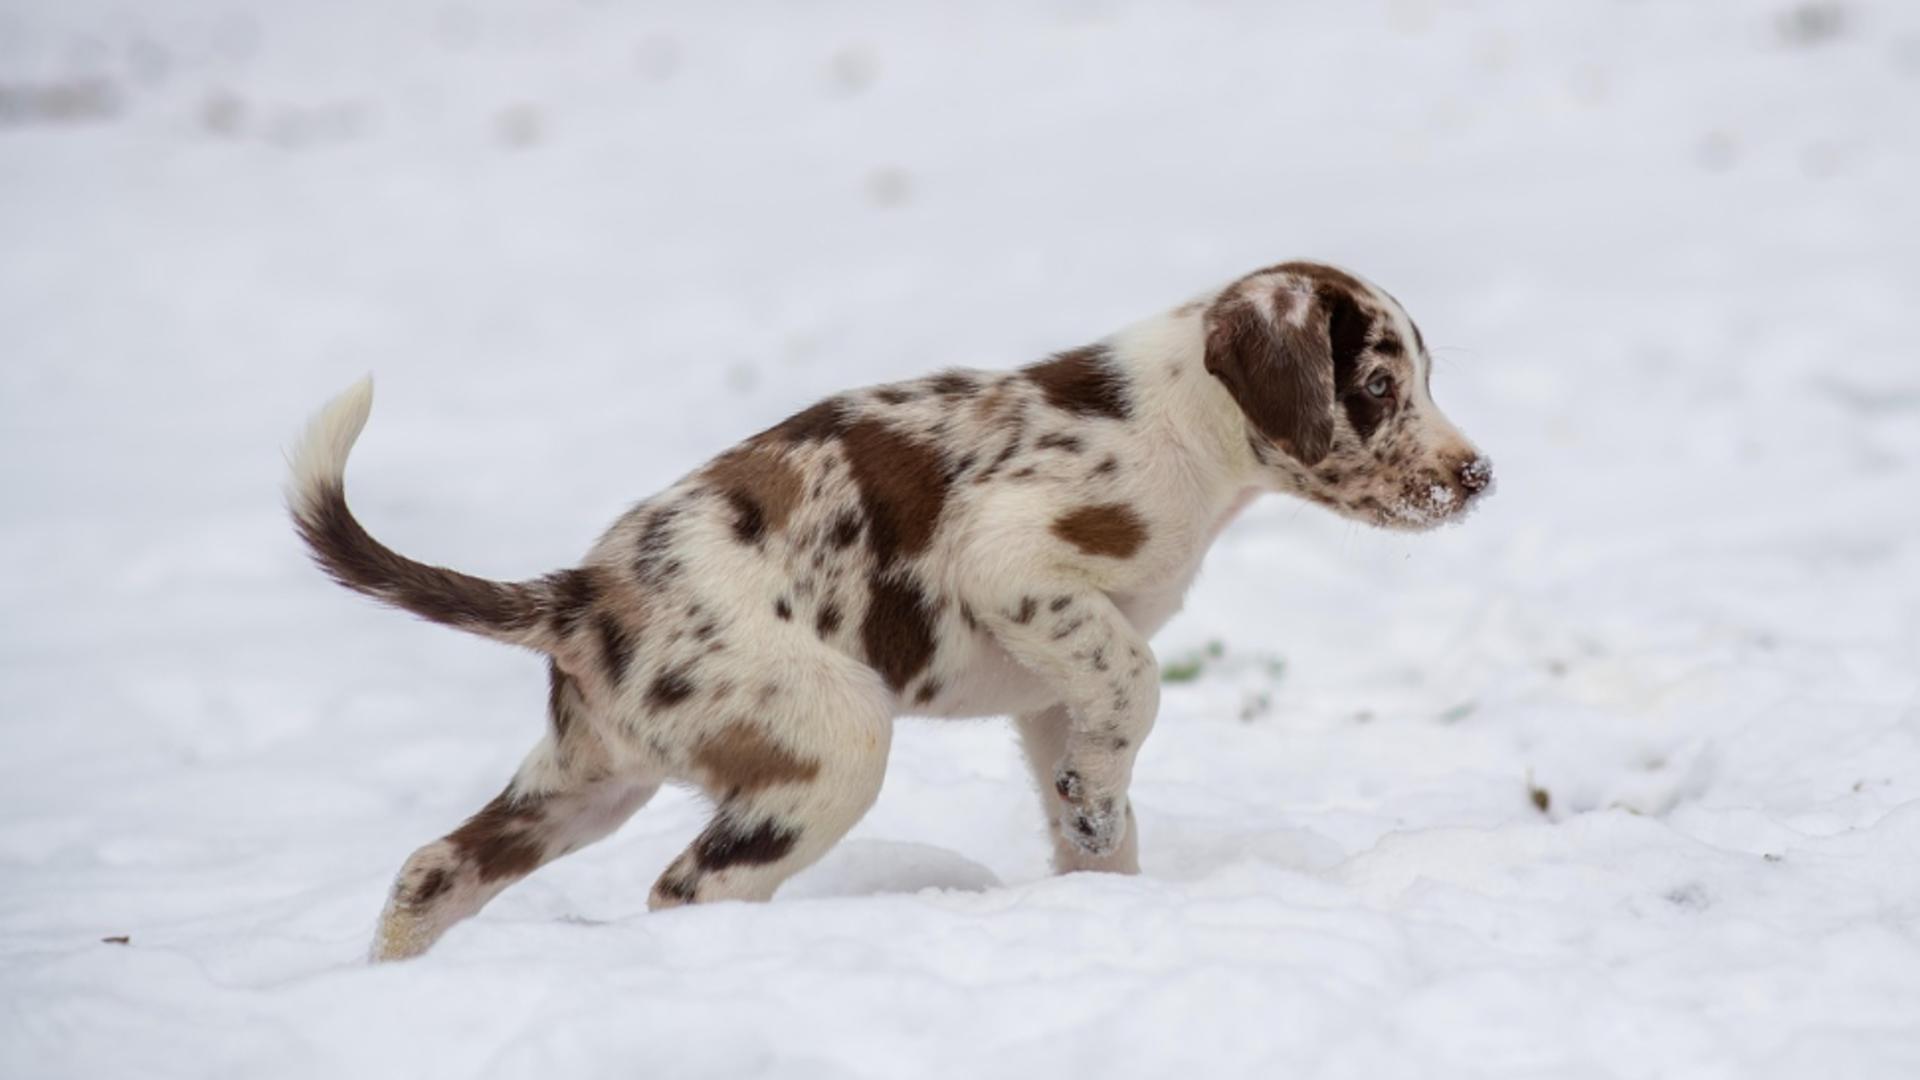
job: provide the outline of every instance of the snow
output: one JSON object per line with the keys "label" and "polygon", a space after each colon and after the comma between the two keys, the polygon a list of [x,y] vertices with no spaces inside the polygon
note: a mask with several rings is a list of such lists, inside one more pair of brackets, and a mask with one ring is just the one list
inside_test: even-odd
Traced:
{"label": "snow", "polygon": [[[1440,2],[1154,5],[1081,0],[954,6],[281,3],[0,0],[0,800],[0,1076],[678,1076],[1903,1077],[1920,1075],[1920,383],[1912,300],[1920,290],[1920,9],[1909,3]],[[306,566],[281,511],[282,451],[314,408],[372,369],[382,396],[351,467],[356,508],[399,550],[492,577],[522,577],[568,564],[618,511],[734,440],[837,388],[959,365],[1010,366],[1085,341],[1255,266],[1303,254],[1353,265],[1404,300],[1436,352],[1435,397],[1494,460],[1501,492],[1465,526],[1418,537],[1377,532],[1277,498],[1257,503],[1223,538],[1160,652],[1177,670],[1136,777],[1145,874],[1058,878],[1006,725],[903,722],[883,798],[847,841],[768,903],[646,913],[647,887],[703,820],[692,795],[665,794],[620,833],[513,888],[420,961],[374,969],[361,961],[390,874],[496,790],[538,732],[544,688],[537,660],[376,609]]]}

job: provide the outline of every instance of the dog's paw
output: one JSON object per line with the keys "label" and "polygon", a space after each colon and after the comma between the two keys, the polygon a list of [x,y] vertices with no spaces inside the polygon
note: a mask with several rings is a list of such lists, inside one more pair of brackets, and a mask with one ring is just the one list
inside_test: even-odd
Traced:
{"label": "dog's paw", "polygon": [[1091,856],[1105,856],[1116,850],[1124,838],[1127,824],[1125,797],[1093,793],[1077,770],[1064,766],[1056,773],[1055,790],[1066,805],[1059,822],[1061,834],[1076,850]]}

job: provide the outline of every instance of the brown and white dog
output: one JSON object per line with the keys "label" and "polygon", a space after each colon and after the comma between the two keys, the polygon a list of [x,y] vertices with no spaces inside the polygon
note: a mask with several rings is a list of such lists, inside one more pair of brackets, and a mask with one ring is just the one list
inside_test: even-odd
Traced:
{"label": "brown and white dog", "polygon": [[322,567],[345,586],[437,622],[538,651],[551,658],[548,727],[505,790],[455,831],[413,853],[398,875],[372,948],[377,960],[415,956],[514,880],[616,829],[668,779],[698,784],[718,803],[710,824],[666,870],[649,897],[652,908],[725,899],[763,900],[847,833],[879,792],[896,715],[1013,715],[1054,828],[1056,869],[1137,872],[1137,832],[1127,793],[1136,755],[1156,719],[1160,674],[1147,640],[1176,610],[1213,538],[1257,492],[1292,493],[1374,525],[1417,530],[1461,515],[1490,488],[1490,465],[1432,403],[1427,352],[1418,329],[1387,293],[1328,265],[1292,262],[1262,270],[1095,343],[1011,372],[954,371],[832,397],[745,441],[620,518],[576,567],[517,584],[485,580],[404,558],[366,534],[344,502],[344,464],[371,408],[371,383],[363,381],[324,408],[294,451],[289,499],[296,526]]}

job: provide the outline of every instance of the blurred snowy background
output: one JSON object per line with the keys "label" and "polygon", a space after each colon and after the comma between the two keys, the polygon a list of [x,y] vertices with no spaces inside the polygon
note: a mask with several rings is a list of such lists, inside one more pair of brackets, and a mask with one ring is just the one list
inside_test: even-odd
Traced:
{"label": "blurred snowy background", "polygon": [[[0,1076],[67,1076],[1196,1076],[1909,1077],[1920,1074],[1920,13],[1910,0],[1679,4],[1648,0],[957,4],[0,0],[0,996]],[[369,369],[382,393],[350,474],[355,506],[374,532],[409,554],[506,579],[567,565],[617,512],[738,438],[836,389],[955,365],[1012,366],[1090,339],[1248,269],[1294,255],[1345,262],[1399,295],[1435,346],[1437,399],[1498,461],[1501,493],[1467,526],[1425,538],[1379,534],[1273,499],[1229,532],[1162,646],[1169,688],[1137,779],[1145,876],[1049,879],[1040,821],[1005,725],[904,722],[882,802],[843,845],[769,904],[645,914],[647,887],[703,817],[691,795],[665,795],[613,839],[542,871],[415,964],[374,970],[359,962],[391,872],[495,791],[539,731],[545,687],[537,660],[380,610],[326,583],[299,552],[279,508],[280,451],[312,408]]]}

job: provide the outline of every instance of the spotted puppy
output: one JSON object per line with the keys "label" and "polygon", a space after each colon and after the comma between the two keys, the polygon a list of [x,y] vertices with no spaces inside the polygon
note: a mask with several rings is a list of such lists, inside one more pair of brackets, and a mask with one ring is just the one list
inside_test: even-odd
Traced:
{"label": "spotted puppy", "polygon": [[711,821],[652,888],[651,908],[728,899],[763,900],[845,834],[877,797],[897,714],[963,717],[1012,714],[1052,821],[1057,870],[1137,871],[1137,833],[1127,795],[1135,758],[1156,717],[1160,678],[1147,638],[1175,612],[1212,539],[1256,493],[1282,491],[1378,526],[1418,530],[1462,514],[1490,487],[1490,464],[1442,415],[1429,396],[1429,359],[1418,329],[1387,293],[1328,265],[1290,262],[1259,271],[1097,342],[1012,372],[954,371],[832,397],[750,438],[620,518],[576,567],[517,584],[488,581],[400,556],[364,532],[344,501],[343,466],[371,408],[371,384],[359,383],[318,414],[293,456],[290,502],[295,524],[321,566],[344,586],[429,619],[550,656],[548,727],[505,790],[453,832],[413,853],[398,875],[372,948],[376,959],[413,957],[507,886],[552,859],[610,834],[670,779],[698,784],[718,804]]}

